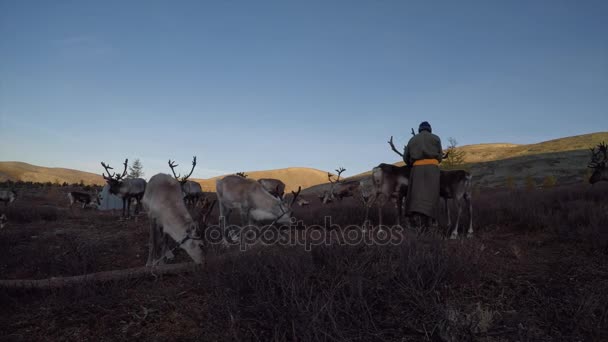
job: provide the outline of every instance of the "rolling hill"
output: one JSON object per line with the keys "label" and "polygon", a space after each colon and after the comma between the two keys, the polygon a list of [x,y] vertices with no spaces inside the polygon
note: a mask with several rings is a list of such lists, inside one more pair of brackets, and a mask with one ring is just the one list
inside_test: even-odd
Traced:
{"label": "rolling hill", "polygon": [[470,163],[484,162],[526,156],[559,152],[563,152],[581,150],[587,150],[591,147],[602,141],[608,140],[608,131],[574,136],[551,140],[533,144],[520,145],[514,144],[478,144],[459,147],[459,149],[466,153],[465,162]]}
{"label": "rolling hill", "polygon": [[33,165],[27,163],[10,161],[0,162],[0,181],[27,181],[43,183],[47,182],[58,183],[66,182],[70,184],[74,183],[78,183],[82,180],[86,185],[103,185],[105,182],[101,175],[72,169],[62,168],[51,168]]}
{"label": "rolling hill", "polygon": [[[289,168],[261,171],[257,171],[245,172],[248,178],[256,179],[265,178],[274,178],[283,181],[286,185],[286,191],[298,190],[297,189],[299,185],[304,189],[315,185],[327,182],[327,172],[312,168],[294,167]],[[216,180],[225,176],[219,176],[208,179],[192,179],[195,181],[199,182],[205,191],[215,192]]]}

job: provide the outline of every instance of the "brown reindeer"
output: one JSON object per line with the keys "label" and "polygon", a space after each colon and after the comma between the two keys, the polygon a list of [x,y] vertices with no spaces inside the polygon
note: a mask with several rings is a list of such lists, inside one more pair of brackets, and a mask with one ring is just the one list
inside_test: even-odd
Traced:
{"label": "brown reindeer", "polygon": [[596,148],[591,148],[591,154],[592,152],[591,160],[587,166],[595,170],[589,179],[590,184],[594,184],[600,181],[608,181],[608,170],[607,166],[608,162],[608,147],[605,142],[601,142],[603,143],[598,144]]}

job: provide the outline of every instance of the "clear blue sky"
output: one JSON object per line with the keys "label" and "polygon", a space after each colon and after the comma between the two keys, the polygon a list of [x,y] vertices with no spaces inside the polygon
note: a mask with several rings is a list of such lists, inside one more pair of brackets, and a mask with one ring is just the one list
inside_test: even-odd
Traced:
{"label": "clear blue sky", "polygon": [[100,160],[119,166],[124,157],[141,158],[148,175],[169,171],[166,162],[171,157],[186,168],[193,154],[198,156],[197,178],[228,172],[302,166],[329,170],[343,165],[350,176],[379,164],[398,160],[385,143],[392,134],[401,146],[410,136],[410,128],[427,119],[445,143],[450,135],[463,144],[490,142],[527,143],[608,129],[608,1],[492,1],[330,1],[34,1],[0,0],[0,160],[17,160],[45,166],[61,166],[101,173]]}

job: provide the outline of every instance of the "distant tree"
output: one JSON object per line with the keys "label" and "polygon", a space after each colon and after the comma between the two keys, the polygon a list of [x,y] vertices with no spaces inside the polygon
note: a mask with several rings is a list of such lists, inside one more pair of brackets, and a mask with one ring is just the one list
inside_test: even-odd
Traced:
{"label": "distant tree", "polygon": [[68,185],[68,183],[64,181],[62,184],[63,187],[67,187]]}
{"label": "distant tree", "polygon": [[449,143],[447,150],[447,158],[442,161],[442,166],[446,168],[454,168],[460,166],[464,163],[466,152],[462,151],[461,149],[457,148],[458,144],[455,138],[451,137],[447,139]]}
{"label": "distant tree", "polygon": [[128,178],[140,178],[144,176],[143,167],[142,163],[139,159],[135,159],[131,166],[129,166],[129,171]]}
{"label": "distant tree", "polygon": [[551,175],[549,175],[545,177],[543,181],[543,188],[553,188],[556,184],[557,180],[555,176]]}
{"label": "distant tree", "polygon": [[81,179],[78,185],[82,187],[83,185],[84,187],[84,180]]}

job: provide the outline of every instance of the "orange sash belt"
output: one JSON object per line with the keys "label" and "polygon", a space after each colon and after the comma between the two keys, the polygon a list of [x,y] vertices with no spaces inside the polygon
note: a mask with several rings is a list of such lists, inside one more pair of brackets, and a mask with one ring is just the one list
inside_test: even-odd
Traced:
{"label": "orange sash belt", "polygon": [[415,161],[413,165],[415,166],[428,165],[439,165],[439,163],[437,159],[423,159]]}

